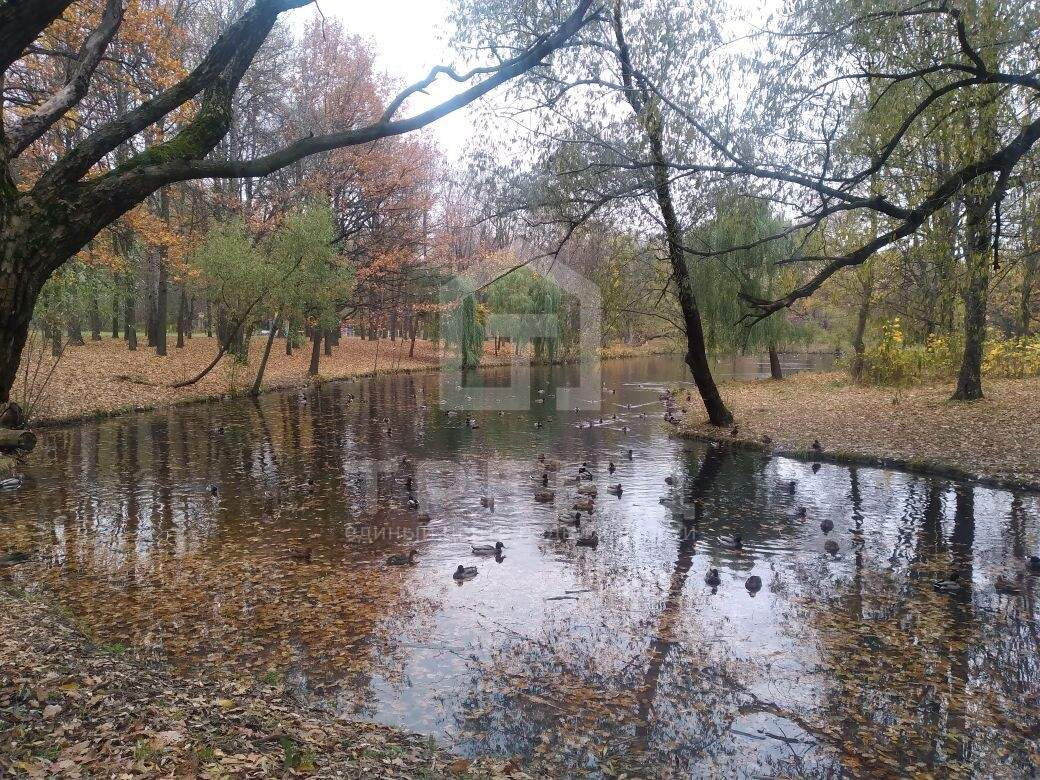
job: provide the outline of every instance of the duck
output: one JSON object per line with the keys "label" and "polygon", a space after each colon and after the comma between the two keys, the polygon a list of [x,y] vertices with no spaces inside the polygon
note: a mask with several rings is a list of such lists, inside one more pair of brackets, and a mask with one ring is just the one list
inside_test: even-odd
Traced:
{"label": "duck", "polygon": [[548,472],[555,472],[559,470],[560,466],[559,461],[553,460],[546,460],[543,465],[544,470]]}
{"label": "duck", "polygon": [[817,462],[812,464],[812,472],[815,474],[819,472],[821,468],[821,463]]}
{"label": "duck", "polygon": [[608,492],[612,493],[618,497],[621,497],[623,490],[622,484],[618,483],[619,484],[612,485],[608,488]]}
{"label": "duck", "polygon": [[554,501],[555,495],[554,491],[545,489],[535,490],[534,498],[538,503],[546,503]]}
{"label": "duck", "polygon": [[313,553],[312,548],[308,547],[291,551],[288,555],[288,559],[298,562],[309,563],[313,560]]}
{"label": "duck", "polygon": [[735,426],[730,430],[729,434],[732,438],[736,438],[739,434],[739,427]]}
{"label": "duck", "polygon": [[549,481],[548,472],[543,472],[541,480],[543,487],[547,487],[549,483]]}
{"label": "duck", "polygon": [[23,479],[19,476],[13,476],[0,480],[0,490],[13,490],[18,488],[23,484]]}
{"label": "duck", "polygon": [[1010,595],[1016,595],[1022,592],[1022,583],[1008,579],[999,574],[994,581],[995,590],[999,593]]}
{"label": "duck", "polygon": [[577,546],[594,548],[598,546],[598,535],[594,530],[591,534],[579,537],[576,541]]}
{"label": "duck", "polygon": [[610,461],[608,465],[608,473],[613,474],[616,470],[616,466],[613,461]]}
{"label": "duck", "polygon": [[544,531],[543,538],[560,541],[566,541],[569,537],[569,530],[565,527],[557,527]]}
{"label": "duck", "polygon": [[219,491],[217,485],[213,484],[212,483],[209,487],[209,492],[213,495],[217,495]]}
{"label": "duck", "polygon": [[472,554],[480,556],[495,556],[500,555],[504,545],[501,541],[496,541],[494,545],[487,544],[481,545],[471,545]]}
{"label": "duck", "polygon": [[826,517],[820,524],[821,529],[825,534],[830,532],[834,527],[833,521]]}
{"label": "duck", "polygon": [[573,518],[572,522],[575,527],[579,527],[581,522],[582,516],[581,512],[574,512]]}
{"label": "duck", "polygon": [[818,439],[814,439],[812,446],[812,450],[816,452],[822,452],[823,447]]}
{"label": "duck", "polygon": [[415,564],[415,560],[414,560],[418,553],[417,549],[413,549],[407,554],[395,554],[388,557],[386,563],[394,566],[411,565]]}
{"label": "duck", "polygon": [[756,593],[761,589],[762,585],[761,577],[752,574],[745,582],[745,588],[752,594]]}
{"label": "duck", "polygon": [[768,446],[768,445],[772,444],[772,438],[767,435],[763,435],[760,439],[761,443]]}
{"label": "duck", "polygon": [[478,421],[474,418],[467,418],[467,424],[470,429],[478,429],[480,426]]}
{"label": "duck", "polygon": [[794,495],[796,491],[797,484],[797,480],[791,480],[788,484],[788,491],[790,495]]}
{"label": "duck", "polygon": [[1036,573],[1040,573],[1040,556],[1034,555],[1029,557],[1028,562],[1028,566],[1031,572]]}
{"label": "duck", "polygon": [[933,581],[932,585],[935,590],[946,593],[958,593],[962,591],[963,587],[959,581],[959,572],[952,572],[947,579]]}
{"label": "duck", "polygon": [[629,460],[633,460],[634,458],[634,454],[632,449],[627,450],[627,459]]}
{"label": "duck", "polygon": [[407,501],[407,505],[409,509],[413,510],[417,510],[420,505],[417,499],[413,495],[409,495]]}
{"label": "duck", "polygon": [[721,583],[721,578],[717,569],[715,568],[710,568],[706,574],[704,579],[706,584],[713,588],[718,587]]}
{"label": "duck", "polygon": [[590,499],[582,499],[574,503],[573,509],[579,511],[579,512],[592,513],[594,509],[594,502]]}
{"label": "duck", "polygon": [[675,479],[671,476],[667,476],[664,481],[665,483],[666,484],[670,486],[675,484]]}
{"label": "duck", "polygon": [[839,550],[839,544],[834,540],[829,540],[825,543],[824,548],[827,553],[831,555],[836,555]]}
{"label": "duck", "polygon": [[413,490],[413,479],[410,475],[406,478],[405,487],[407,492],[412,494]]}
{"label": "duck", "polygon": [[472,579],[477,576],[477,568],[474,566],[469,566],[459,565],[453,574],[453,579],[459,582]]}
{"label": "duck", "polygon": [[802,520],[806,519],[807,515],[807,507],[801,506],[797,509],[796,516],[798,519]]}
{"label": "duck", "polygon": [[493,511],[495,507],[495,500],[493,496],[482,496],[480,500],[481,506],[488,509]]}
{"label": "duck", "polygon": [[595,485],[581,485],[577,488],[577,492],[582,495],[584,495],[592,497],[596,497],[598,492]]}
{"label": "duck", "polygon": [[742,546],[742,536],[738,533],[733,535],[724,535],[719,537],[718,542],[722,545],[734,549],[740,549]]}

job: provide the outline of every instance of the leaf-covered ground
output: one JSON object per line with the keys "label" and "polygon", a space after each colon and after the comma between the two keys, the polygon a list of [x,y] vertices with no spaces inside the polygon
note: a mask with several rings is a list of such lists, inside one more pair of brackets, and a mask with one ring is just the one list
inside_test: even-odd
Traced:
{"label": "leaf-covered ground", "polygon": [[730,382],[722,386],[723,397],[736,418],[737,434],[709,425],[696,394],[679,394],[680,405],[688,412],[679,430],[687,435],[738,440],[760,444],[769,436],[768,447],[785,452],[808,452],[817,438],[828,455],[847,455],[898,461],[910,466],[944,469],[1000,481],[1040,487],[1040,378],[985,380],[985,400],[969,403],[949,401],[953,386],[948,382],[901,389],[859,386],[840,373],[802,373],[781,381]]}
{"label": "leaf-covered ground", "polygon": [[[251,341],[248,365],[225,357],[211,373],[196,384],[179,389],[169,386],[198,374],[212,360],[217,350],[216,339],[196,335],[181,349],[170,344],[167,357],[159,357],[143,343],[131,353],[122,340],[109,338],[66,349],[56,363],[49,355],[41,360],[25,358],[13,394],[17,399],[41,395],[31,388],[45,387],[34,414],[35,422],[54,422],[151,408],[245,392],[252,386],[267,338],[256,337]],[[340,379],[378,373],[430,370],[441,366],[441,349],[431,342],[417,341],[414,356],[409,357],[409,341],[371,341],[345,336],[330,356],[321,355],[319,374],[324,379]],[[284,340],[279,339],[274,343],[262,386],[266,390],[306,385],[313,380],[308,374],[311,346],[305,345],[286,356]],[[494,355],[491,342],[486,343],[485,365],[505,364],[512,360],[508,343],[498,357]],[[650,349],[617,346],[604,349],[605,358],[649,353]]]}
{"label": "leaf-covered ground", "polygon": [[200,680],[170,675],[162,666],[133,656],[121,647],[94,645],[41,600],[0,587],[0,776],[44,778],[101,777],[273,777],[296,776],[351,778],[528,777],[511,764],[502,762],[474,764],[436,749],[427,738],[403,733],[381,726],[339,719],[299,704],[280,686],[254,682]]}

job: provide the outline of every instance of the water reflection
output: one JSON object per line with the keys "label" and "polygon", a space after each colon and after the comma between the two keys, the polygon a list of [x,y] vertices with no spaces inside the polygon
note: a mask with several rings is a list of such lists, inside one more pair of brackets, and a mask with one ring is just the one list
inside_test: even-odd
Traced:
{"label": "water reflection", "polygon": [[[684,377],[677,359],[654,358],[604,363],[604,408],[579,413],[555,409],[555,389],[577,379],[573,369],[556,367],[533,373],[531,412],[480,412],[478,429],[439,405],[436,376],[407,375],[268,396],[260,401],[189,407],[46,432],[22,490],[0,496],[0,550],[30,550],[32,562],[0,569],[0,577],[49,589],[98,640],[153,650],[191,672],[283,677],[314,702],[435,735],[466,754],[490,752],[605,773],[649,771],[658,776],[778,775],[1028,774],[1036,757],[1040,676],[1034,580],[1022,563],[1038,547],[1037,498],[875,469],[810,464],[668,439],[657,398],[662,384]],[[594,510],[566,542],[547,539],[544,532],[572,520],[579,464],[586,462],[598,489]],[[548,476],[557,499],[544,505],[533,500],[541,481],[540,452],[561,465]],[[506,547],[502,559],[473,557],[469,546],[499,541]],[[955,570],[966,587],[956,594],[939,593],[931,585]],[[459,564],[478,566],[478,577],[458,588],[450,575]],[[417,549],[416,566],[387,567],[386,557]],[[573,537],[596,530],[597,548],[576,547]],[[994,591],[998,576],[1016,584],[1018,593]],[[720,544],[723,535],[742,535],[739,551]],[[764,584],[753,596],[743,584],[753,574]],[[718,589],[704,583],[709,568],[720,570]],[[621,497],[606,491],[620,481]]]}

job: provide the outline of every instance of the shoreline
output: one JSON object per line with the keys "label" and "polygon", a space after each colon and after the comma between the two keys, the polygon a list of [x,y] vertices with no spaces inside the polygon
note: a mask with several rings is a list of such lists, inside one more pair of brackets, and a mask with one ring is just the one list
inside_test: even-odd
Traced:
{"label": "shoreline", "polygon": [[[1040,492],[1040,417],[1034,409],[1034,399],[1040,397],[1040,378],[987,380],[989,394],[982,402],[950,402],[947,383],[921,385],[906,389],[858,386],[842,373],[797,374],[778,382],[767,380],[722,383],[722,392],[735,418],[736,437],[730,428],[718,428],[702,418],[703,408],[671,391],[685,417],[671,435],[678,438],[705,441],[792,459],[897,470],[909,473],[970,482],[978,485],[1012,491]],[[812,449],[813,440],[821,441],[821,451]]]}
{"label": "shoreline", "polygon": [[[35,416],[30,425],[31,430],[50,429],[138,413],[191,405],[244,399],[250,397],[249,386],[238,387],[228,375],[242,366],[231,365],[229,356],[212,374],[198,384],[170,397],[127,404],[113,404],[63,413],[43,412]],[[425,354],[401,363],[371,368],[337,368],[334,362],[330,373],[319,372],[318,376],[277,374],[269,373],[260,390],[260,395],[310,387],[316,384],[351,381],[392,375],[433,373],[441,370],[440,362],[429,359],[428,349]],[[633,347],[615,345],[601,349],[600,359],[604,361],[661,355],[679,354],[673,348]],[[114,371],[115,376],[107,377],[108,382],[124,384],[131,393],[134,387],[158,390],[171,390],[170,386],[126,376]],[[513,358],[485,354],[480,369],[510,366]],[[580,363],[578,356],[565,356],[549,361],[530,361],[531,367]],[[150,354],[130,353],[134,357],[155,360]],[[335,359],[325,357],[326,366]],[[375,342],[359,342],[367,346]]]}

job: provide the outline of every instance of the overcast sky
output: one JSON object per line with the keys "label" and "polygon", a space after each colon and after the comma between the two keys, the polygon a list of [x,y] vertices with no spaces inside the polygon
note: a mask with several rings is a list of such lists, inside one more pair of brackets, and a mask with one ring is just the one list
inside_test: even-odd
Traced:
{"label": "overcast sky", "polygon": [[[374,42],[378,57],[377,65],[407,83],[418,81],[436,64],[454,64],[455,59],[447,41],[447,17],[451,7],[449,0],[317,0],[325,16],[335,16],[342,20],[346,30],[369,38]],[[463,110],[437,121],[431,128],[449,161],[456,162],[463,154],[473,128],[467,111]],[[451,93],[443,91],[431,93],[431,99]]]}

